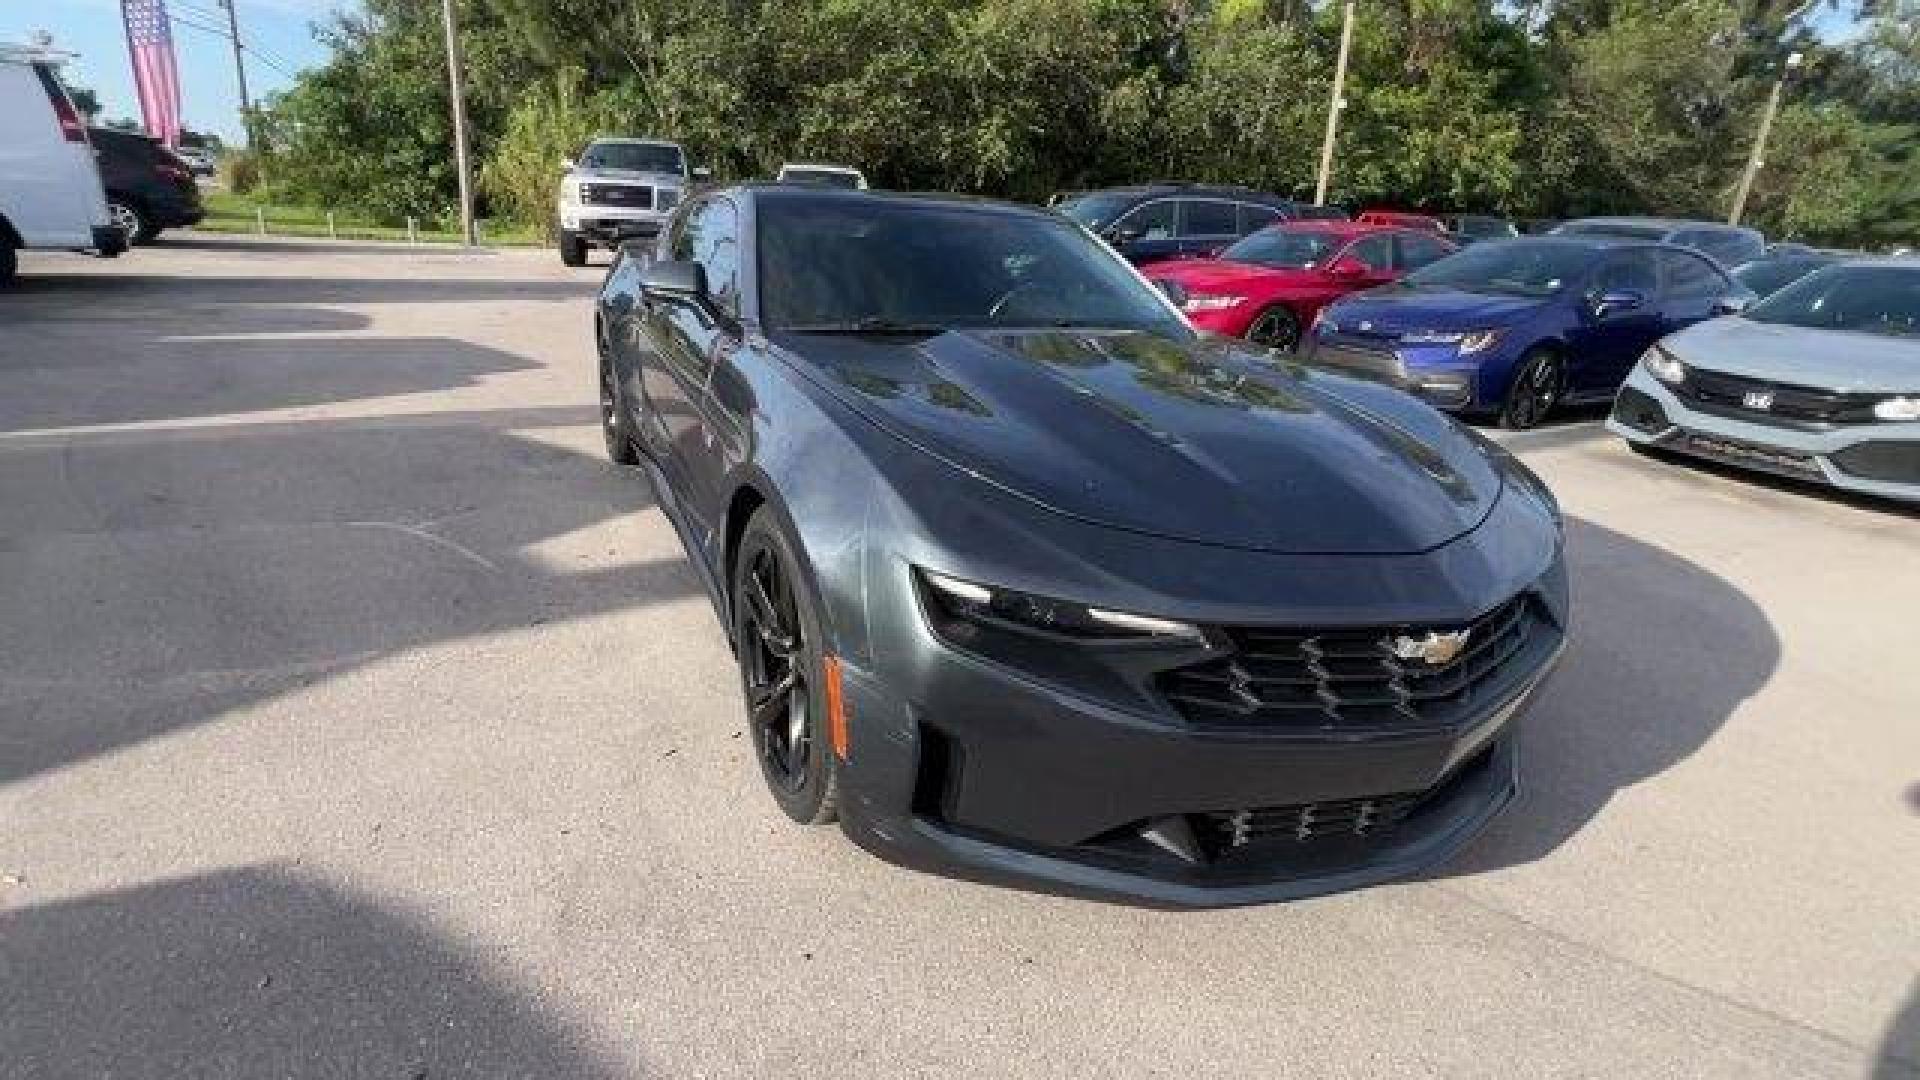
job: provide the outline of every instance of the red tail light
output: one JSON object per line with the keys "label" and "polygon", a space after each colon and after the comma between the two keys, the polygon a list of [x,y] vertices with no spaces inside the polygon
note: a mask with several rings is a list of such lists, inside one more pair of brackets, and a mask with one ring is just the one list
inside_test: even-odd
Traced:
{"label": "red tail light", "polygon": [[70,143],[87,143],[85,126],[80,116],[56,78],[51,67],[35,63],[34,69],[50,101],[65,140]]}

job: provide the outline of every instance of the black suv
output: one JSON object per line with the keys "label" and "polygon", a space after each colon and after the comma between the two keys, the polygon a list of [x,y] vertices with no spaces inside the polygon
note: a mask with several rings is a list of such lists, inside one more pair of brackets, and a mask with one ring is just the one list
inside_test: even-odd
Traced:
{"label": "black suv", "polygon": [[1053,208],[1098,234],[1132,262],[1141,263],[1176,257],[1211,255],[1242,236],[1279,221],[1308,216],[1322,216],[1321,211],[1272,194],[1237,186],[1148,185],[1079,192],[1056,203]]}
{"label": "black suv", "polygon": [[196,224],[204,215],[200,194],[189,165],[151,138],[141,134],[106,128],[91,128],[88,134],[97,158],[111,218],[132,243],[149,243],[165,229]]}

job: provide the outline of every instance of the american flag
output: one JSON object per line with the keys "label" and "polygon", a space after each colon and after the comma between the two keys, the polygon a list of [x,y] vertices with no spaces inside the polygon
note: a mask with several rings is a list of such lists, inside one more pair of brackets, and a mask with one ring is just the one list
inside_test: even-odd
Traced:
{"label": "american flag", "polygon": [[171,27],[164,0],[122,0],[122,10],[137,93],[145,127],[148,133],[169,147],[178,147],[180,132],[180,85],[171,35]]}

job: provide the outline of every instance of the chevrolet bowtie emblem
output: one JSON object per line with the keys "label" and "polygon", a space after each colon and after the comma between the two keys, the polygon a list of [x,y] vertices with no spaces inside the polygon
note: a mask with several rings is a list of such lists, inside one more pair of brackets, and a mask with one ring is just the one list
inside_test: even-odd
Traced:
{"label": "chevrolet bowtie emblem", "polygon": [[1774,394],[1770,391],[1750,391],[1745,393],[1742,400],[1744,406],[1750,409],[1761,411],[1770,410],[1774,400]]}
{"label": "chevrolet bowtie emblem", "polygon": [[1397,637],[1389,644],[1394,656],[1403,660],[1420,660],[1431,666],[1442,666],[1454,660],[1463,650],[1471,633],[1470,628],[1448,633],[1430,632],[1419,638],[1403,635]]}

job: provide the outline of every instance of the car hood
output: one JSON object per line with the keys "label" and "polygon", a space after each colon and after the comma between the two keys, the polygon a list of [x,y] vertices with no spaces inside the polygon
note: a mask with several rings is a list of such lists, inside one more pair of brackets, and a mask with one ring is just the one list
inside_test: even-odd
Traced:
{"label": "car hood", "polygon": [[843,402],[899,438],[960,469],[1062,514],[1113,527],[1196,542],[1272,552],[1398,554],[1431,550],[1478,526],[1497,500],[1501,479],[1480,450],[1447,421],[1409,398],[1321,373],[1268,366],[1226,341],[1177,342],[1141,332],[1016,331],[953,331],[925,339],[779,334],[776,342],[816,373]]}
{"label": "car hood", "polygon": [[1920,392],[1920,338],[1900,338],[1863,333],[1768,324],[1739,317],[1726,317],[1698,324],[1667,339],[1664,343],[1683,363],[1766,380],[1845,392],[1904,394]]}
{"label": "car hood", "polygon": [[1316,271],[1284,269],[1215,259],[1193,259],[1155,264],[1143,270],[1150,279],[1175,281],[1194,292],[1222,295],[1235,295],[1240,291],[1258,288],[1281,288],[1306,284],[1321,279]]}
{"label": "car hood", "polygon": [[1552,299],[1482,293],[1400,284],[1385,286],[1345,298],[1329,309],[1326,317],[1334,320],[1342,330],[1363,321],[1373,323],[1373,332],[1395,334],[1413,329],[1474,329],[1500,327],[1523,321],[1538,313]]}
{"label": "car hood", "polygon": [[655,186],[680,187],[685,185],[684,177],[676,173],[610,168],[576,168],[571,175],[580,180],[612,180],[631,183],[647,183]]}

